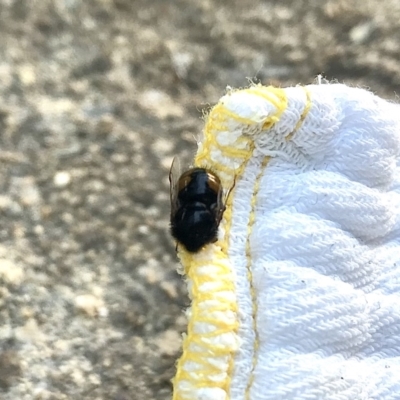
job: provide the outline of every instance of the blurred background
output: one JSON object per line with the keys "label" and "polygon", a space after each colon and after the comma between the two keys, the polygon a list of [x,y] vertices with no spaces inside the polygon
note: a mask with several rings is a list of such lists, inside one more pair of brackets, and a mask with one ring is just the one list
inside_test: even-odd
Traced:
{"label": "blurred background", "polygon": [[291,0],[261,1],[239,0],[221,1],[201,0],[0,0],[0,398],[5,400],[58,399],[169,400],[176,359],[180,356],[181,333],[187,328],[184,311],[189,304],[184,280],[176,272],[178,265],[174,245],[168,233],[169,203],[168,170],[175,154],[189,164],[203,127],[203,115],[224,94],[226,86],[243,87],[252,82],[282,86],[312,83],[318,74],[354,86],[366,87],[385,98],[396,101],[400,85],[400,2],[396,0],[331,0],[321,1]]}

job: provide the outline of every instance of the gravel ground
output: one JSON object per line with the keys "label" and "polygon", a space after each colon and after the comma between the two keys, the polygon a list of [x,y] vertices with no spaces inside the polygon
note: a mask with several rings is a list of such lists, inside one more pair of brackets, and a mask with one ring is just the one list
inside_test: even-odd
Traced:
{"label": "gravel ground", "polygon": [[175,154],[188,163],[196,149],[195,139],[202,132],[202,114],[224,94],[225,86],[244,87],[251,81],[284,86],[312,82],[318,74],[352,85],[370,88],[383,97],[394,100],[400,87],[400,4],[399,0],[263,1],[237,0],[224,1],[156,0],[0,0],[0,400],[38,399],[49,400],[73,399],[161,400],[170,398],[174,364],[180,353],[180,337],[186,326],[184,310],[189,304],[183,279],[176,272],[178,264],[168,230],[169,200],[167,171]]}

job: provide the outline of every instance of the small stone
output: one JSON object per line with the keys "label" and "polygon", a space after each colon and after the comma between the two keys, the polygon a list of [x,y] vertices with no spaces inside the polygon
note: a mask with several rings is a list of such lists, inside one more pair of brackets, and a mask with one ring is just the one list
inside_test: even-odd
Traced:
{"label": "small stone", "polygon": [[143,235],[148,235],[150,231],[148,226],[146,225],[140,225],[138,228],[138,232]]}
{"label": "small stone", "polygon": [[22,281],[24,276],[23,269],[11,261],[6,259],[0,259],[0,280],[2,280],[7,283],[9,283],[15,285],[19,285]]}
{"label": "small stone", "polygon": [[113,131],[115,125],[115,121],[113,116],[110,114],[106,114],[102,116],[98,122],[96,127],[96,131],[98,135],[103,135],[105,136],[109,134]]}
{"label": "small stone", "polygon": [[36,83],[36,74],[33,66],[34,65],[26,64],[19,67],[18,71],[18,75],[21,82],[24,86],[30,86]]}
{"label": "small stone", "polygon": [[174,147],[174,145],[173,141],[162,138],[158,138],[152,143],[152,147],[155,152],[160,155],[161,154],[165,154],[172,151]]}
{"label": "small stone", "polygon": [[182,106],[178,102],[174,102],[172,98],[166,93],[162,91],[154,89],[149,89],[141,94],[138,99],[140,106],[147,110],[154,115],[160,119],[164,119],[168,117],[182,117],[184,114],[184,110]]}
{"label": "small stone", "polygon": [[15,335],[18,340],[25,342],[32,342],[30,343],[40,342],[44,340],[44,336],[37,322],[34,318],[30,318],[25,324],[24,326],[17,327],[15,330]]}
{"label": "small stone", "polygon": [[161,355],[172,356],[176,355],[179,351],[181,345],[182,339],[178,332],[170,329],[160,334],[157,339],[156,337],[155,343],[158,348]]}
{"label": "small stone", "polygon": [[19,195],[21,205],[26,207],[30,207],[39,205],[41,201],[41,195],[35,181],[34,177],[25,177],[23,178],[13,178],[12,184],[13,190]]}
{"label": "small stone", "polygon": [[41,225],[36,225],[34,228],[34,232],[39,236],[43,235],[44,233],[44,227]]}
{"label": "small stone", "polygon": [[66,187],[70,182],[71,180],[71,176],[68,172],[64,171],[60,171],[56,173],[53,179],[54,185],[60,188]]}
{"label": "small stone", "polygon": [[172,64],[179,78],[184,79],[187,77],[190,68],[194,61],[194,58],[192,54],[187,52],[174,52],[172,51],[171,55],[172,60]]}
{"label": "small stone", "polygon": [[350,40],[355,44],[359,45],[365,43],[369,38],[374,30],[374,27],[372,22],[367,22],[358,25],[352,28],[349,34]]}
{"label": "small stone", "polygon": [[5,195],[0,195],[0,210],[4,210],[9,209],[12,205],[12,199],[9,197]]}
{"label": "small stone", "polygon": [[168,296],[172,299],[176,299],[178,296],[178,292],[175,285],[172,282],[164,281],[162,282],[161,282],[160,286]]}
{"label": "small stone", "polygon": [[96,297],[91,294],[87,294],[83,295],[78,295],[75,300],[75,305],[78,310],[83,312],[91,317],[99,316],[103,317],[107,316],[107,312],[105,308],[102,300]]}
{"label": "small stone", "polygon": [[105,307],[99,307],[98,310],[98,315],[100,318],[104,318],[108,317],[109,313],[108,309]]}

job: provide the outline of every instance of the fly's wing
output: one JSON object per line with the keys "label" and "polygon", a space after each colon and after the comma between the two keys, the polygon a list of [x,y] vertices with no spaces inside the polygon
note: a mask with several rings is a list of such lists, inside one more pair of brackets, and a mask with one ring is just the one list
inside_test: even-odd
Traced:
{"label": "fly's wing", "polygon": [[177,211],[178,203],[177,199],[178,195],[178,181],[181,175],[181,168],[179,159],[175,156],[172,162],[169,174],[170,188],[171,215],[171,220]]}

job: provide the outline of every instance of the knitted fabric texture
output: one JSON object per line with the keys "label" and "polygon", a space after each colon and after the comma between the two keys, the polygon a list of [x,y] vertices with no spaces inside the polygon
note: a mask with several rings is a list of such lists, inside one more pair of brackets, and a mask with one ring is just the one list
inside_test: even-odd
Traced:
{"label": "knitted fabric texture", "polygon": [[388,102],[365,90],[334,84],[281,89],[259,86],[228,92],[212,110],[207,119],[204,134],[194,164],[211,169],[219,175],[228,196],[217,242],[206,246],[199,253],[189,254],[180,246],[178,250],[186,275],[192,303],[188,313],[188,331],[183,342],[183,351],[173,383],[175,400],[236,400],[325,399],[336,400],[381,399],[400,399],[400,106]]}

